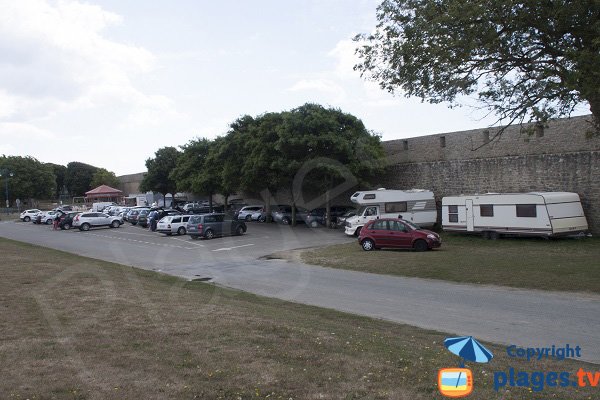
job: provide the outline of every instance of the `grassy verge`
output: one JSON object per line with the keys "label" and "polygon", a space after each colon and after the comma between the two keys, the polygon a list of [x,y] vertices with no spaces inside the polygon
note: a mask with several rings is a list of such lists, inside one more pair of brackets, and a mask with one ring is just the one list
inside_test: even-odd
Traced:
{"label": "grassy verge", "polygon": [[[31,245],[0,239],[0,251],[2,255],[0,289],[0,377],[0,397],[15,399],[191,399],[195,398],[218,399],[442,399],[437,392],[436,375],[439,368],[456,366],[459,360],[442,346],[444,334],[323,309],[263,298],[198,282],[187,282],[176,278],[77,256]],[[562,371],[592,370],[596,367],[573,361],[544,361],[529,363],[509,359],[501,347],[489,346],[496,356],[490,365],[471,365],[475,378],[475,392],[469,399],[545,399],[555,395],[559,398],[591,399],[599,389],[556,388],[538,393],[522,388],[493,391],[493,371],[506,371],[511,366],[519,370]]]}
{"label": "grassy verge", "polygon": [[304,262],[330,267],[385,274],[446,280],[465,283],[488,284],[548,290],[600,292],[600,240],[595,238],[549,240],[530,238],[505,238],[494,241],[485,240],[479,237],[444,234],[442,248],[424,253],[417,253],[407,250],[385,250],[364,252],[357,243],[331,246],[303,252],[300,256]]}

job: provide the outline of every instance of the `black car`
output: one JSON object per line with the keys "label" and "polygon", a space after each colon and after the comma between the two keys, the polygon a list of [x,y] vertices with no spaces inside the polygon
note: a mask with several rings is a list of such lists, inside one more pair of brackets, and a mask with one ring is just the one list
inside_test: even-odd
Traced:
{"label": "black car", "polygon": [[74,217],[80,212],[69,211],[61,216],[59,223],[59,226],[61,230],[70,230],[73,225],[73,221]]}
{"label": "black car", "polygon": [[[306,224],[314,228],[326,224],[326,210],[325,206],[320,208],[317,208],[310,211],[306,219]],[[332,226],[335,226],[339,217],[341,217],[348,212],[355,209],[351,207],[345,206],[330,206],[331,222]]]}
{"label": "black car", "polygon": [[241,235],[245,233],[247,229],[246,224],[242,221],[232,219],[229,215],[222,213],[212,213],[210,214],[194,215],[190,217],[186,228],[187,234],[196,240],[202,237],[207,239],[211,239],[218,236],[226,236]]}

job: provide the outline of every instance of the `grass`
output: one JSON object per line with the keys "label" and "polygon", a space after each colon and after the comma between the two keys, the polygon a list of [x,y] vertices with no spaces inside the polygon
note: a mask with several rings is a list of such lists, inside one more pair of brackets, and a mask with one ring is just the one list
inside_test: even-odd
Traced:
{"label": "grass", "polygon": [[[438,368],[457,366],[459,360],[442,346],[444,334],[378,320],[260,297],[241,292],[77,256],[41,247],[0,239],[0,252],[2,256],[0,288],[0,398],[13,399],[330,399],[443,399],[437,391],[436,379]],[[493,391],[493,371],[507,371],[510,366],[520,370],[561,371],[594,370],[596,366],[574,361],[545,361],[530,363],[508,359],[501,347],[488,345],[496,356],[490,365],[471,365],[475,378],[475,390],[469,399],[545,399],[555,395],[559,398],[591,399],[599,389],[554,388],[549,391],[534,393],[524,387],[498,391]]]}
{"label": "grass", "polygon": [[409,250],[383,250],[366,252],[356,243],[337,245],[302,252],[301,257],[304,262],[329,267],[384,274],[437,279],[466,283],[499,285],[523,288],[566,291],[583,291],[600,293],[600,239],[594,238],[548,240],[533,238],[504,238],[492,241],[477,237],[452,234],[444,234],[442,248],[420,254]]}

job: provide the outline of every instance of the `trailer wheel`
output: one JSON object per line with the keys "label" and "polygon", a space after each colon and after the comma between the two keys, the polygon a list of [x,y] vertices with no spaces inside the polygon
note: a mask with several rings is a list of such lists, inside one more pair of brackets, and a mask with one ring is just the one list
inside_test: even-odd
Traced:
{"label": "trailer wheel", "polygon": [[490,232],[488,231],[482,231],[482,235],[483,239],[489,240],[490,238]]}
{"label": "trailer wheel", "polygon": [[500,235],[498,232],[494,231],[490,231],[489,233],[488,231],[488,238],[491,240],[495,240],[499,239]]}

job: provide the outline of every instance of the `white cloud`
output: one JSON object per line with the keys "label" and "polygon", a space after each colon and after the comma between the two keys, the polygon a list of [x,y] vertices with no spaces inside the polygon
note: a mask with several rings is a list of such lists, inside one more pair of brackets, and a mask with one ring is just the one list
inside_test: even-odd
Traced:
{"label": "white cloud", "polygon": [[353,70],[353,67],[359,62],[359,58],[355,53],[357,43],[350,39],[340,40],[336,45],[335,48],[330,51],[328,55],[337,59],[337,62],[335,70],[335,74],[341,79],[355,79],[361,76],[358,72]]}
{"label": "white cloud", "polygon": [[122,18],[97,6],[70,0],[52,2],[41,0],[0,0],[0,103],[0,118],[10,118],[14,120],[30,120],[50,117],[55,113],[100,106],[117,102],[138,113],[147,109],[164,108],[167,101],[159,96],[150,96],[137,89],[132,82],[132,77],[151,71],[155,65],[155,56],[142,48],[109,40],[102,35],[108,27],[122,23]]}

